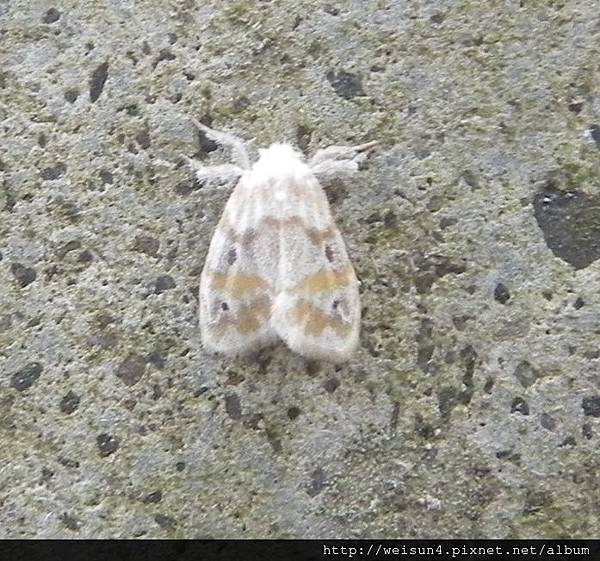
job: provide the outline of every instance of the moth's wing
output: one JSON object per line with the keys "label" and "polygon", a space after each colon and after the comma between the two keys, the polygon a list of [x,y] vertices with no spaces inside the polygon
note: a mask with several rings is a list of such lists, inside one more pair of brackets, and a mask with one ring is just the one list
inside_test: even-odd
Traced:
{"label": "moth's wing", "polygon": [[348,359],[357,346],[359,338],[360,315],[359,284],[349,259],[342,237],[331,216],[325,194],[315,178],[311,177],[301,186],[302,198],[290,197],[294,204],[288,211],[290,215],[285,223],[280,240],[282,245],[279,284],[273,307],[272,323],[276,332],[292,350],[307,357],[329,360],[336,362]]}
{"label": "moth's wing", "polygon": [[262,245],[270,242],[256,227],[260,220],[261,207],[251,196],[247,180],[243,175],[231,196],[212,238],[200,282],[200,325],[203,344],[209,349],[229,355],[236,355],[255,350],[275,341],[277,337],[270,324],[273,295],[271,268],[275,265],[264,257]]}

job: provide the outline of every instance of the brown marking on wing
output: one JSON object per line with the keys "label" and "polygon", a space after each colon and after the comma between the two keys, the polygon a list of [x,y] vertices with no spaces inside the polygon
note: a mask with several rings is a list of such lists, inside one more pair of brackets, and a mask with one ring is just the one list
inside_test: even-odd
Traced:
{"label": "brown marking on wing", "polygon": [[254,241],[258,235],[255,229],[250,229],[243,231],[245,232],[238,233],[233,227],[229,225],[225,225],[224,229],[228,238],[235,242],[239,243],[243,247],[249,247]]}
{"label": "brown marking on wing", "polygon": [[323,270],[306,277],[299,283],[295,286],[294,291],[307,291],[311,293],[328,292],[332,292],[349,285],[349,284],[356,279],[353,268],[350,266],[338,271],[328,270]]}
{"label": "brown marking on wing", "polygon": [[334,227],[329,227],[324,230],[319,230],[315,228],[305,228],[304,230],[307,236],[311,241],[314,245],[319,246],[324,242],[328,240],[336,238],[336,231]]}
{"label": "brown marking on wing", "polygon": [[292,227],[297,227],[304,231],[305,234],[313,244],[319,246],[325,241],[335,237],[336,231],[334,227],[329,227],[323,230],[321,230],[307,226],[304,220],[299,216],[292,216],[287,218],[279,219],[271,216],[267,216],[261,221],[261,225],[278,230],[283,230]]}
{"label": "brown marking on wing", "polygon": [[264,227],[279,231],[295,226],[303,230],[308,239],[315,245],[319,246],[326,241],[337,238],[337,229],[333,225],[322,230],[307,226],[303,219],[298,216],[293,216],[281,219],[271,216],[267,216],[260,221],[256,229],[249,229],[243,232],[237,232],[235,228],[230,223],[223,226],[227,233],[227,237],[243,246],[250,246],[258,235],[256,230],[260,230]]}
{"label": "brown marking on wing", "polygon": [[290,311],[292,321],[303,326],[304,334],[313,337],[319,337],[327,327],[331,328],[339,337],[347,337],[350,333],[353,325],[338,318],[327,314],[317,307],[313,306],[308,300],[299,300]]}
{"label": "brown marking on wing", "polygon": [[242,306],[233,322],[234,327],[241,333],[246,335],[258,330],[263,320],[269,318],[271,311],[271,303],[269,297],[265,297],[256,300],[248,305]]}
{"label": "brown marking on wing", "polygon": [[233,328],[243,335],[248,335],[258,330],[264,322],[271,314],[271,299],[267,296],[262,296],[248,303],[240,305],[236,314],[223,314],[217,322],[208,325],[208,328],[220,337],[224,336],[228,329]]}
{"label": "brown marking on wing", "polygon": [[[276,229],[280,229],[282,225],[283,220],[270,216],[266,216],[259,222],[263,225],[270,228]],[[286,221],[290,221],[291,219],[290,217],[289,219],[285,219]]]}
{"label": "brown marking on wing", "polygon": [[234,298],[240,299],[256,293],[265,292],[270,292],[270,285],[258,275],[243,273],[222,273],[213,271],[204,273],[208,281],[211,288],[218,291],[227,293]]}

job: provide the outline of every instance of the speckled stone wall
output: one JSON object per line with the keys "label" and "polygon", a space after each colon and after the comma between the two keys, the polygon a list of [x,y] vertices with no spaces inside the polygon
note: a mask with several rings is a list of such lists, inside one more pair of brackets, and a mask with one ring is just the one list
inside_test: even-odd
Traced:
{"label": "speckled stone wall", "polygon": [[[0,477],[0,537],[599,537],[600,373],[600,18],[596,0],[422,1],[221,0],[64,2],[15,0],[0,4]],[[194,184],[184,156],[222,164],[229,155],[195,131],[193,117],[246,138],[253,147],[287,139],[309,153],[324,145],[381,140],[381,146],[358,177],[324,185],[359,275],[364,309],[361,349],[348,364],[336,366],[304,360],[280,346],[246,359],[226,360],[201,349],[197,324],[197,283],[210,238],[228,193]]]}

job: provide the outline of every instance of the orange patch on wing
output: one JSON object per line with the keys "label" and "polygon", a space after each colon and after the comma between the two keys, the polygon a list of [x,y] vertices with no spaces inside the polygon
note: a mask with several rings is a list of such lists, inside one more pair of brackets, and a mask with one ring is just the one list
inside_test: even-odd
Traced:
{"label": "orange patch on wing", "polygon": [[271,304],[269,298],[261,298],[241,308],[237,317],[232,322],[235,328],[242,334],[249,334],[259,329],[264,320],[270,316],[271,308]]}
{"label": "orange patch on wing", "polygon": [[331,292],[346,286],[356,278],[352,267],[348,267],[338,271],[323,270],[306,277],[296,285],[295,290],[303,291],[307,291],[311,293],[327,292]]}
{"label": "orange patch on wing", "polygon": [[270,287],[268,283],[261,278],[260,276],[246,273],[231,273],[227,274],[216,272],[207,272],[211,288],[226,293],[235,298],[243,298],[247,296],[261,292],[266,292],[270,291]]}
{"label": "orange patch on wing", "polygon": [[305,335],[319,337],[323,332],[328,327],[335,331],[338,336],[344,337],[348,336],[352,328],[351,324],[326,314],[306,300],[299,300],[290,311],[292,320],[296,323],[302,325]]}
{"label": "orange patch on wing", "polygon": [[270,317],[271,311],[271,299],[267,296],[262,296],[247,304],[240,306],[237,314],[233,315],[223,315],[216,323],[209,325],[209,328],[220,337],[224,336],[228,329],[232,328],[244,335],[248,335],[260,329],[261,325],[264,325],[266,319]]}

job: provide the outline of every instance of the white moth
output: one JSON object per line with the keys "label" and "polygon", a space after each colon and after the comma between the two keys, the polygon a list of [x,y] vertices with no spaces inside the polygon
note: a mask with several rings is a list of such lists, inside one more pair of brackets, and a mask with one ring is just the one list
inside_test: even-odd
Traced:
{"label": "white moth", "polygon": [[229,355],[236,355],[255,350],[281,339],[294,351],[306,357],[338,362],[348,359],[358,344],[360,319],[359,285],[340,233],[333,221],[325,194],[317,178],[322,176],[353,173],[358,170],[358,161],[376,142],[353,147],[333,146],[320,150],[308,161],[289,144],[275,144],[259,151],[260,156],[252,166],[242,141],[226,133],[215,131],[196,121],[197,126],[211,139],[231,147],[237,164],[205,167],[191,159],[198,180],[239,179],[226,205],[211,242],[200,282],[200,324],[203,343],[206,348]]}

